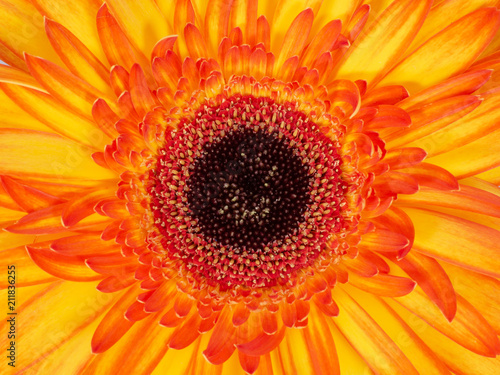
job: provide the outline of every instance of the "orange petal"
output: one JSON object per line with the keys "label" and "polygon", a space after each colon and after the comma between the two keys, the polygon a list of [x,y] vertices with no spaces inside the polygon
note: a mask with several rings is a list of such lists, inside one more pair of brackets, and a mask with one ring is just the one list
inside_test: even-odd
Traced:
{"label": "orange petal", "polygon": [[362,240],[358,247],[369,251],[382,252],[397,252],[408,245],[409,241],[406,236],[386,229],[376,228],[378,229],[374,232],[369,233],[362,236]]}
{"label": "orange petal", "polygon": [[302,330],[305,344],[308,349],[306,352],[311,364],[311,366],[316,374],[323,374],[340,375],[339,359],[338,359],[334,340],[326,322],[329,317],[325,317],[321,311],[314,309],[311,312],[311,318],[306,328]]}
{"label": "orange petal", "polygon": [[270,50],[270,26],[267,18],[263,15],[257,19],[257,41],[258,41],[264,44],[266,52]]}
{"label": "orange petal", "polygon": [[258,8],[258,0],[238,0],[233,3],[233,6],[231,10],[230,27],[231,30],[238,26],[242,30],[244,38],[246,44],[253,45],[257,44],[256,37],[257,28]]}
{"label": "orange petal", "polygon": [[47,207],[33,212],[24,216],[14,224],[7,227],[4,229],[12,233],[27,234],[48,234],[57,233],[63,231],[64,229],[61,222],[61,215],[65,205],[65,203]]}
{"label": "orange petal", "polygon": [[368,106],[389,105],[394,105],[398,103],[409,96],[408,91],[402,86],[398,85],[389,86],[379,87],[372,90],[363,97],[363,106],[368,107]]}
{"label": "orange petal", "polygon": [[66,28],[60,24],[49,19],[45,19],[45,29],[52,46],[69,70],[78,77],[86,81],[98,89],[104,92],[109,92],[109,69],[103,65],[101,61],[77,38]]}
{"label": "orange petal", "polygon": [[171,302],[173,297],[175,296],[176,290],[175,286],[168,282],[163,282],[163,284],[157,289],[154,292],[148,299],[145,304],[144,309],[147,312],[154,312],[159,311],[163,309]]}
{"label": "orange petal", "polygon": [[339,19],[342,23],[343,28],[344,32],[350,20],[356,12],[360,2],[352,1],[333,1],[320,7],[319,11],[317,13],[317,17],[318,22],[323,23],[329,22],[331,20]]}
{"label": "orange petal", "polygon": [[407,111],[411,111],[424,106],[425,105],[434,103],[443,99],[452,98],[456,96],[472,94],[486,83],[491,77],[491,70],[474,70],[448,79],[438,84],[425,89],[414,95],[412,95],[399,104],[399,106]]}
{"label": "orange petal", "polygon": [[173,51],[169,51],[164,58],[155,58],[152,65],[153,69],[153,73],[156,80],[159,86],[166,87],[173,91],[176,90],[178,81],[182,74],[181,67],[181,62],[179,58]]}
{"label": "orange petal", "polygon": [[430,302],[427,298],[420,290],[416,289],[410,296],[400,297],[396,301],[415,314],[420,317],[432,326],[456,342],[470,350],[481,355],[493,357],[500,353],[500,341],[490,326],[484,318],[471,304],[457,293],[457,312],[455,317],[451,323],[444,317],[436,306]]}
{"label": "orange petal", "polygon": [[107,0],[107,4],[115,17],[117,22],[130,40],[145,56],[150,56],[155,43],[162,38],[171,34],[171,30],[163,15],[154,0],[141,0],[141,2],[137,2],[130,0]]}
{"label": "orange petal", "polygon": [[93,207],[101,200],[109,197],[113,197],[116,189],[105,188],[97,190],[71,201],[66,204],[62,213],[62,222],[65,227],[69,227],[74,225],[95,212]]}
{"label": "orange petal", "polygon": [[262,79],[266,75],[267,63],[267,56],[264,50],[260,49],[255,49],[250,56],[249,67],[249,74],[257,80]]}
{"label": "orange petal", "polygon": [[225,362],[233,353],[236,348],[234,344],[235,336],[235,331],[231,317],[231,310],[227,307],[222,310],[223,311],[219,317],[210,337],[207,347],[203,352],[203,356],[212,364],[220,364]]}
{"label": "orange petal", "polygon": [[[439,100],[435,102],[413,110],[409,112],[413,124],[407,129],[400,129],[383,138],[388,141],[388,148],[396,147],[400,147],[433,133],[434,132],[444,128],[473,111],[481,104],[481,99],[476,96],[461,95],[450,98]],[[424,147],[429,146],[426,143]]]}
{"label": "orange petal", "polygon": [[233,324],[235,327],[245,323],[247,321],[250,314],[250,310],[242,303],[238,303],[233,310],[233,314],[232,318]]}
{"label": "orange petal", "polygon": [[331,108],[340,107],[348,119],[355,115],[358,111],[360,107],[361,102],[359,88],[353,82],[346,80],[336,80],[332,82],[327,86],[329,94],[328,99],[331,103]]}
{"label": "orange petal", "polygon": [[62,279],[73,281],[89,281],[102,279],[102,275],[97,274],[86,265],[83,258],[58,254],[49,249],[48,245],[38,244],[26,247],[28,253],[36,265],[48,273]]}
{"label": "orange petal", "polygon": [[131,69],[133,64],[139,62],[144,67],[148,66],[149,62],[144,53],[142,53],[133,46],[118,24],[115,18],[110,13],[106,4],[103,4],[97,14],[97,28],[102,48],[110,65],[117,65],[121,66],[127,70]]}
{"label": "orange petal", "polygon": [[205,21],[205,34],[208,38],[207,42],[212,54],[217,51],[220,41],[226,36],[228,36],[228,27],[232,1],[222,0],[214,0],[207,3]]}
{"label": "orange petal", "polygon": [[124,313],[124,317],[128,320],[135,322],[142,320],[149,316],[149,314],[144,311],[144,303],[138,301],[134,301],[128,308]]}
{"label": "orange petal", "polygon": [[349,276],[349,284],[350,284],[360,289],[376,295],[392,297],[397,297],[407,295],[415,288],[416,284],[414,281],[407,278],[384,274],[383,273],[368,277],[363,277],[351,272]]}
{"label": "orange petal", "polygon": [[335,318],[334,322],[345,337],[373,370],[378,374],[392,375],[393,374],[418,374],[415,368],[401,350],[387,334],[359,304],[341,288],[335,288],[334,295],[335,301],[339,304],[340,310],[339,316]]}
{"label": "orange petal", "polygon": [[426,19],[424,24],[412,44],[409,48],[408,52],[412,51],[431,37],[462,17],[480,8],[497,5],[496,1],[488,0],[455,0],[453,1],[449,1],[435,2]]}
{"label": "orange petal", "polygon": [[[91,360],[85,368],[81,370],[83,373],[94,374],[101,372],[104,374],[116,374],[123,370],[124,363],[127,363],[127,371],[131,373],[144,373],[148,374],[152,373],[167,351],[168,347],[165,343],[169,340],[172,330],[159,326],[156,322],[159,316],[155,315],[151,315],[150,317],[134,324],[128,332],[115,344],[105,352],[91,358]],[[153,346],[157,350],[150,350]]]}
{"label": "orange petal", "polygon": [[180,325],[176,328],[172,335],[168,344],[169,348],[180,350],[185,348],[190,345],[198,338],[200,334],[198,328],[201,322],[200,314],[194,313],[191,317],[186,320]]}
{"label": "orange petal", "polygon": [[22,184],[7,176],[0,176],[0,182],[3,186],[5,190],[20,207],[27,212],[32,212],[46,207],[62,203],[66,200],[48,194],[29,186]]}
{"label": "orange petal", "polygon": [[314,66],[315,61],[324,53],[332,50],[335,44],[340,33],[341,28],[341,24],[340,20],[334,20],[325,25],[316,35],[311,42],[307,47],[304,52],[301,58],[301,64],[310,68]]}
{"label": "orange petal", "polygon": [[[103,295],[96,291],[94,282],[87,283],[55,282],[31,297],[17,308],[16,322],[23,321],[22,325],[27,331],[16,331],[16,345],[22,345],[26,350],[22,353],[16,353],[17,366],[21,367],[31,364],[37,360],[44,359],[51,353],[58,350],[60,346],[74,338],[81,330],[90,325],[113,303],[114,299],[111,295]],[[47,321],[51,321],[50,325],[55,331],[41,329]],[[30,287],[24,293],[30,294]],[[6,329],[5,323],[0,329]]]}
{"label": "orange petal", "polygon": [[371,252],[361,252],[357,257],[353,259],[345,258],[342,264],[347,268],[349,272],[353,272],[361,276],[366,277],[370,277],[375,276],[378,272],[377,267],[367,258],[362,255],[362,254]]}
{"label": "orange petal", "polygon": [[52,96],[56,98],[68,108],[74,112],[84,117],[87,116],[94,101],[98,98],[109,98],[111,102],[113,98],[101,92],[83,80],[62,68],[51,62],[25,53],[25,59],[31,74]]}
{"label": "orange petal", "polygon": [[377,177],[373,185],[376,191],[378,196],[382,197],[389,196],[394,196],[398,194],[413,194],[419,191],[419,186],[418,182],[412,175],[404,173],[402,171],[394,172],[390,171],[383,174]]}
{"label": "orange petal", "polygon": [[260,358],[259,356],[250,356],[240,351],[238,351],[238,356],[240,364],[245,373],[252,374],[254,374],[259,366]]}
{"label": "orange petal", "polygon": [[365,122],[363,129],[366,130],[374,130],[387,128],[394,127],[406,127],[410,126],[412,121],[410,117],[407,112],[397,107],[385,105],[381,105],[377,107],[377,112],[374,117]]}
{"label": "orange petal", "polygon": [[5,65],[0,65],[0,82],[11,83],[23,86],[41,91],[44,91],[40,84],[29,74],[17,68]]}
{"label": "orange petal", "polygon": [[86,234],[64,237],[53,241],[50,246],[50,249],[60,254],[71,256],[81,256],[85,257],[111,253],[120,253],[120,248],[118,244],[105,242],[96,234],[92,233],[93,234]]}
{"label": "orange petal", "polygon": [[423,45],[394,68],[380,83],[386,85],[403,83],[410,92],[415,92],[429,87],[446,79],[468,67],[476,59],[489,43],[500,25],[500,12],[494,8],[484,8],[471,13],[455,22],[445,29],[430,39]]}
{"label": "orange petal", "polygon": [[245,354],[253,356],[258,356],[266,354],[270,352],[276,348],[280,344],[283,339],[285,335],[286,328],[283,326],[279,331],[272,335],[262,332],[258,336],[252,340],[248,342],[241,344],[236,345],[239,351]]}
{"label": "orange petal", "polygon": [[392,149],[388,151],[384,157],[383,162],[389,164],[391,170],[398,170],[402,168],[410,167],[423,161],[427,155],[427,154],[423,149],[415,147],[416,148],[410,148]]}
{"label": "orange petal", "polygon": [[312,9],[308,8],[297,15],[286,32],[275,66],[275,73],[279,72],[285,61],[292,57],[300,54],[306,43],[313,23],[314,15]]}
{"label": "orange petal", "polygon": [[495,277],[500,277],[500,259],[497,255],[497,245],[500,241],[500,232],[491,228],[457,217],[442,213],[411,208],[405,208],[404,210],[412,220],[415,228],[415,239],[414,246],[420,252],[432,257],[478,272]]}
{"label": "orange petal", "polygon": [[136,296],[134,292],[138,288],[132,288],[124,293],[122,297],[115,303],[101,321],[93,336],[91,345],[93,353],[102,353],[106,351],[111,347],[131,328],[134,323],[125,319],[123,315],[125,310],[134,302]]}
{"label": "orange petal", "polygon": [[138,267],[138,261],[132,257],[125,257],[120,253],[110,253],[97,256],[87,258],[85,261],[88,267],[97,272],[103,274],[107,276],[112,275],[121,277],[125,277],[129,274],[133,273]]}
{"label": "orange petal", "polygon": [[475,110],[447,126],[417,140],[409,144],[410,146],[421,147],[425,147],[430,157],[434,156],[469,143],[477,139],[484,137],[488,137],[491,132],[497,129],[500,116],[495,109],[500,106],[500,94],[485,97],[485,99]]}
{"label": "orange petal", "polygon": [[431,209],[436,206],[469,211],[495,217],[500,217],[500,197],[478,188],[464,185],[460,185],[459,191],[436,191],[433,189],[423,189],[416,194],[411,196],[404,196],[398,199],[398,205],[411,206],[421,208]]}
{"label": "orange petal", "polygon": [[[77,1],[53,0],[33,0],[33,4],[43,16],[67,27],[70,32],[77,38],[95,55],[100,59],[104,57],[95,26],[95,17],[100,6],[99,2],[82,3]],[[36,55],[44,57],[46,56],[34,53]],[[49,59],[54,62],[58,62],[52,59]],[[26,49],[27,53],[31,51]]]}
{"label": "orange petal", "polygon": [[130,92],[134,107],[137,112],[141,118],[154,107],[156,103],[150,91],[143,71],[139,64],[133,64],[130,74],[130,86],[131,90]]}
{"label": "orange petal", "polygon": [[122,290],[131,286],[136,283],[136,279],[131,275],[126,277],[122,277],[110,276],[104,279],[97,285],[96,289],[104,293],[113,293]]}
{"label": "orange petal", "polygon": [[457,180],[451,173],[440,167],[427,163],[421,163],[418,165],[400,169],[400,172],[410,175],[417,181],[420,186],[424,186],[439,190],[458,190],[459,186]]}
{"label": "orange petal", "polygon": [[[299,14],[303,13],[309,7],[312,12],[312,16],[317,13],[321,5],[322,0],[313,0],[309,1],[305,0],[279,0],[270,6],[275,9],[272,21],[269,25],[272,25],[270,37],[272,51],[266,43],[266,50],[274,52],[276,55],[279,50],[279,47],[286,43],[285,35],[291,27],[295,20],[299,18]],[[327,20],[329,21],[338,17],[331,17]],[[258,37],[257,41],[265,41]],[[269,18],[272,14],[267,14]]]}
{"label": "orange petal", "polygon": [[195,60],[199,58],[204,57],[205,58],[209,56],[205,42],[201,33],[192,23],[188,23],[184,29],[184,34],[185,40],[189,54],[189,56]]}
{"label": "orange petal", "polygon": [[496,185],[500,185],[500,168],[498,167],[497,167],[478,174],[476,176],[482,179],[492,183]]}
{"label": "orange petal", "polygon": [[447,320],[451,322],[455,316],[457,307],[456,296],[453,286],[447,274],[436,260],[414,251],[412,251],[403,258],[394,262],[405,271],[412,279],[416,281],[429,298],[436,304],[445,316]]}
{"label": "orange petal", "polygon": [[[337,73],[338,77],[349,79],[362,79],[372,84],[380,79],[396,63],[397,59],[408,46],[419,30],[433,1],[396,0],[375,20],[366,28],[349,49]],[[370,64],[365,63],[370,60]]]}

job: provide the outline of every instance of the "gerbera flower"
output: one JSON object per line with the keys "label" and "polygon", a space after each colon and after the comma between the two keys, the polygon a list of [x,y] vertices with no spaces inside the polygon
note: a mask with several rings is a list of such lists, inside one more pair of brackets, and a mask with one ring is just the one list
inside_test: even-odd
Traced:
{"label": "gerbera flower", "polygon": [[[500,1],[484,0],[309,1],[271,0],[133,0],[83,1],[6,0],[1,2],[0,61],[2,126],[0,134],[1,267],[16,266],[15,337],[1,336],[2,348],[14,347],[15,372],[25,374],[450,374],[496,374],[500,372],[500,282],[500,126],[500,36]],[[11,285],[5,275],[2,287]]]}

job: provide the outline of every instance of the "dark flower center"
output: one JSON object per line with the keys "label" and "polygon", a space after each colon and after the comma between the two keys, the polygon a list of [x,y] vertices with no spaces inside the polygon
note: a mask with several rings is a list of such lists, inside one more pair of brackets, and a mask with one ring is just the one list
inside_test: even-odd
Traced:
{"label": "dark flower center", "polygon": [[277,240],[282,240],[288,235],[296,232],[306,210],[312,200],[310,194],[313,180],[309,173],[309,168],[298,154],[298,149],[290,146],[288,138],[279,136],[277,130],[271,133],[264,130],[239,129],[235,131],[231,130],[220,140],[206,145],[203,150],[202,156],[195,161],[193,172],[187,183],[189,190],[187,194],[189,207],[198,222],[202,232],[208,237],[227,246],[234,246],[246,249],[252,253],[257,251]]}
{"label": "dark flower center", "polygon": [[180,259],[195,278],[226,289],[235,284],[257,287],[287,283],[300,270],[314,263],[325,250],[332,247],[332,235],[343,227],[342,207],[346,204],[344,194],[348,185],[341,179],[339,145],[328,137],[292,103],[279,104],[268,98],[256,98],[252,96],[232,96],[216,106],[205,106],[197,111],[193,119],[182,119],[177,130],[166,135],[165,144],[155,168],[150,171],[151,208],[159,235],[151,240],[161,244],[170,259]]}

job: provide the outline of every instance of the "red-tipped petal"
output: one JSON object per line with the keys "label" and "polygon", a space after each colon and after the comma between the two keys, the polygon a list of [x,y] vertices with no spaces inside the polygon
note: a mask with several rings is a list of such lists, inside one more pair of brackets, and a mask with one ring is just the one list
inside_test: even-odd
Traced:
{"label": "red-tipped petal", "polygon": [[48,273],[62,279],[73,281],[89,281],[102,279],[103,277],[89,268],[85,263],[84,258],[73,256],[68,256],[59,254],[52,251],[48,248],[48,244],[42,247],[41,243],[33,246],[27,246],[26,248],[32,260],[42,269]]}

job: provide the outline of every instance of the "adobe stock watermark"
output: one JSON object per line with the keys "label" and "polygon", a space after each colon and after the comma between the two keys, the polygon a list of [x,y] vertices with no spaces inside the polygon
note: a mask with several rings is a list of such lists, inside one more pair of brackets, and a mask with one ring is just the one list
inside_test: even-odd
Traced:
{"label": "adobe stock watermark", "polygon": [[7,365],[12,367],[16,367],[17,348],[16,344],[17,326],[16,297],[16,265],[7,265],[7,281],[8,285],[7,304],[7,349],[6,347],[7,355],[6,354],[7,361]]}

